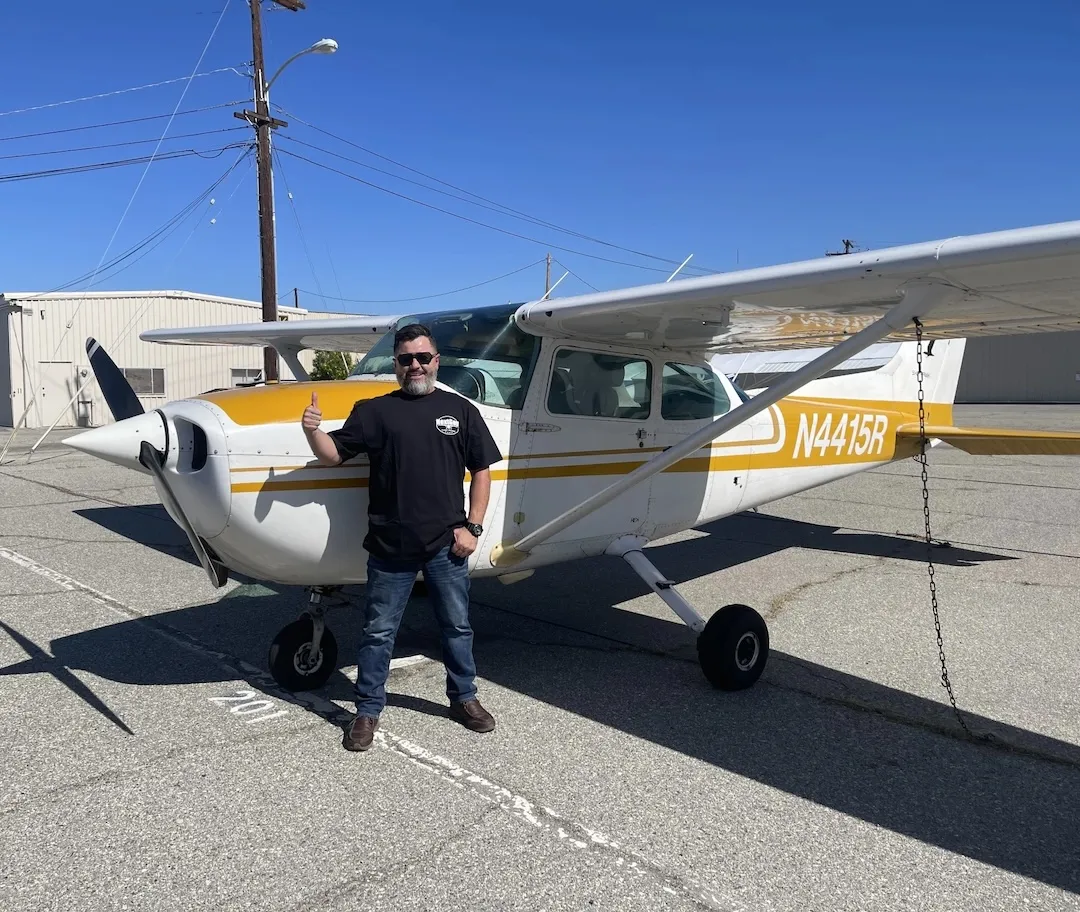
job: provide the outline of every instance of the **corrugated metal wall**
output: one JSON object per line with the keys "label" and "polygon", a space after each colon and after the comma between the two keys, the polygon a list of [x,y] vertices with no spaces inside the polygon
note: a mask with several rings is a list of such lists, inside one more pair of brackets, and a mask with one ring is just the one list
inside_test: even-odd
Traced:
{"label": "corrugated metal wall", "polygon": [[[113,420],[97,385],[92,381],[69,408],[68,401],[87,380],[93,380],[84,344],[89,336],[95,337],[121,369],[143,368],[160,369],[153,379],[164,382],[160,395],[139,395],[147,410],[172,400],[234,385],[232,370],[258,371],[262,365],[262,350],[256,347],[163,345],[140,341],[139,333],[151,328],[258,322],[261,318],[260,303],[172,291],[168,292],[31,295],[5,294],[5,302],[19,304],[24,312],[10,315],[11,331],[19,334],[29,375],[24,383],[22,360],[14,347],[5,360],[0,350],[0,370],[9,377],[10,424],[19,419],[31,395],[36,396],[26,420],[27,427],[48,427],[61,415],[61,426],[97,426]],[[278,309],[291,320],[348,316],[342,313],[313,313],[289,307]],[[303,353],[300,361],[310,370],[313,352]],[[294,379],[287,366],[281,362],[281,379]]]}
{"label": "corrugated metal wall", "polygon": [[1080,331],[1044,334],[991,337],[968,340],[955,401],[965,403],[1033,403],[1080,402]]}

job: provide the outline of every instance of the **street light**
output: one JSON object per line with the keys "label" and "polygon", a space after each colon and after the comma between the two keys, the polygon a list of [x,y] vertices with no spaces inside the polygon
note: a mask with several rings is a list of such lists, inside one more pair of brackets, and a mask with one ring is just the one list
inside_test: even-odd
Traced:
{"label": "street light", "polygon": [[310,47],[295,54],[284,62],[278,69],[266,85],[266,92],[268,93],[271,86],[276,79],[289,64],[300,57],[310,53],[317,54],[332,54],[338,49],[338,45],[335,39],[329,38],[324,38],[316,42]]}

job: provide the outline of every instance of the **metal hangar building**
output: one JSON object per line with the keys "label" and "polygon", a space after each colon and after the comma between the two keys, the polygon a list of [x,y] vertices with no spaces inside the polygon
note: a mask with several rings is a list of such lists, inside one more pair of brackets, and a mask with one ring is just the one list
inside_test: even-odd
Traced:
{"label": "metal hangar building", "polygon": [[[93,377],[85,347],[87,337],[96,338],[123,372],[147,411],[172,400],[261,379],[263,362],[262,348],[247,346],[162,345],[140,341],[139,333],[152,328],[259,322],[262,318],[262,303],[180,290],[60,293],[0,293],[0,427],[26,426],[32,428],[101,426],[114,420]],[[350,316],[346,313],[312,312],[302,308],[278,306],[279,319],[296,320]],[[280,364],[281,381],[296,379],[283,360]],[[310,371],[314,352],[303,352],[300,362]]]}

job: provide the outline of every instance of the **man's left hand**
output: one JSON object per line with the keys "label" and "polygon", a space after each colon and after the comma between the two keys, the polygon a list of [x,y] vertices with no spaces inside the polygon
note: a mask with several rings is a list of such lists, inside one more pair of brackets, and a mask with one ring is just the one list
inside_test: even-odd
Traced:
{"label": "man's left hand", "polygon": [[476,549],[479,541],[465,527],[458,527],[454,529],[454,543],[451,549],[452,553],[459,557],[469,557]]}

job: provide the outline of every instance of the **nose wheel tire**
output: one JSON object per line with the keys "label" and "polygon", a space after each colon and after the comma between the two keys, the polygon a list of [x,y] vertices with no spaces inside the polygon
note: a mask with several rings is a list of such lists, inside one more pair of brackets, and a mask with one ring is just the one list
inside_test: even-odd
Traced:
{"label": "nose wheel tire", "polygon": [[706,677],[715,687],[725,690],[740,690],[752,686],[760,676],[766,664],[769,650],[769,636],[766,622],[755,610],[745,605],[731,604],[717,611],[708,621],[697,642],[699,662]]}
{"label": "nose wheel tire", "polygon": [[277,683],[288,691],[307,691],[316,690],[323,686],[337,667],[338,649],[336,641],[329,629],[324,627],[316,654],[312,648],[314,625],[311,617],[306,615],[282,629],[273,640],[269,650],[268,661],[270,672]]}

